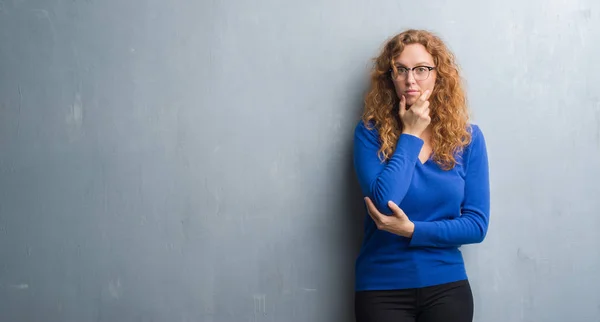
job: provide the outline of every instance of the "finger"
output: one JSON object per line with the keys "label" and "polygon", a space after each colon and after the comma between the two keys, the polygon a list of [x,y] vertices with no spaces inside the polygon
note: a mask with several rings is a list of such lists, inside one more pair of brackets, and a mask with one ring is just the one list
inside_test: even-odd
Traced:
{"label": "finger", "polygon": [[432,92],[431,90],[427,90],[425,93],[426,95],[425,100],[428,100],[430,97]]}
{"label": "finger", "polygon": [[399,105],[400,115],[402,118],[406,111],[406,99],[404,95],[402,95],[400,101]]}
{"label": "finger", "polygon": [[423,115],[426,116],[430,116],[430,110],[431,109],[427,108],[423,111]]}
{"label": "finger", "polygon": [[427,100],[429,90],[428,90],[421,94],[417,100],[411,107],[411,109],[413,109],[416,111],[422,110],[426,103],[428,103]]}
{"label": "finger", "polygon": [[379,211],[371,200],[367,197],[365,200],[367,204],[368,213],[375,223],[378,229],[385,229],[385,219],[386,221],[385,215],[384,215]]}
{"label": "finger", "polygon": [[377,223],[378,221],[378,220],[375,216],[371,211],[371,210],[367,208],[367,212],[374,222]]}
{"label": "finger", "polygon": [[421,104],[426,102],[429,96],[430,90],[426,90],[419,98],[420,99],[418,99]]}
{"label": "finger", "polygon": [[371,217],[376,221],[379,221],[379,217],[380,213],[379,212],[376,208],[372,201],[371,201],[369,197],[366,197],[364,198],[366,203],[368,212]]}
{"label": "finger", "polygon": [[389,208],[392,210],[393,214],[399,217],[403,217],[406,216],[404,212],[400,209],[398,205],[396,205],[393,201],[389,201],[388,204]]}

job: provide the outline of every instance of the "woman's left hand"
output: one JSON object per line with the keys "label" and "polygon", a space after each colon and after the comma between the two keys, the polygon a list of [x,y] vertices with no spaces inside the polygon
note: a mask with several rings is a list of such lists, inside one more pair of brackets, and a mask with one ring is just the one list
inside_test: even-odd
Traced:
{"label": "woman's left hand", "polygon": [[393,215],[385,215],[378,211],[378,210],[368,196],[364,198],[367,205],[367,209],[369,214],[376,224],[378,229],[387,231],[394,234],[405,237],[410,238],[412,237],[414,230],[414,224],[407,216],[394,202],[390,201],[388,203],[389,208],[393,211]]}

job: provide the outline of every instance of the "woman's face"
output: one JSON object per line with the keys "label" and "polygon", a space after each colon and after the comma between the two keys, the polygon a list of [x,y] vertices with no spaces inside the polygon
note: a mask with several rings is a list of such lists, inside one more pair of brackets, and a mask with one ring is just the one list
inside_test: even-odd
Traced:
{"label": "woman's face", "polygon": [[392,72],[393,81],[398,98],[404,95],[406,98],[406,103],[407,107],[413,105],[420,96],[427,90],[433,91],[436,80],[436,71],[431,67],[435,67],[432,55],[427,51],[423,45],[419,44],[410,44],[405,46],[400,55],[393,61],[398,72]]}

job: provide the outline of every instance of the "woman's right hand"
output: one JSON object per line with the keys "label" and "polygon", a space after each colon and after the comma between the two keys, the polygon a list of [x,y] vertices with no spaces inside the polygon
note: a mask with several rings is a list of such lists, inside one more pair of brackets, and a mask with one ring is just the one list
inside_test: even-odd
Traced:
{"label": "woman's right hand", "polygon": [[409,109],[406,109],[406,99],[404,95],[401,97],[399,110],[400,118],[403,124],[403,133],[420,137],[425,130],[429,125],[431,121],[430,114],[429,103],[428,99],[430,95],[430,90],[425,91]]}

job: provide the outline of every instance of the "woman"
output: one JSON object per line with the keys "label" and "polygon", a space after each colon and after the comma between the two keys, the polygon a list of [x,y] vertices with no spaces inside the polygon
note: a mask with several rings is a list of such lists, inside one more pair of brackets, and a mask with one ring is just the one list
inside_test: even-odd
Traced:
{"label": "woman", "polygon": [[489,217],[489,187],[487,154],[484,136],[477,125],[469,124],[466,100],[454,56],[440,39],[430,32],[419,30],[408,30],[390,39],[376,59],[371,78],[371,87],[366,97],[363,118],[356,127],[354,141],[354,164],[360,186],[365,196],[368,216],[365,215],[365,236],[356,264],[355,314],[358,322],[370,321],[465,322],[473,319],[473,299],[459,246],[481,242],[487,233]]}

